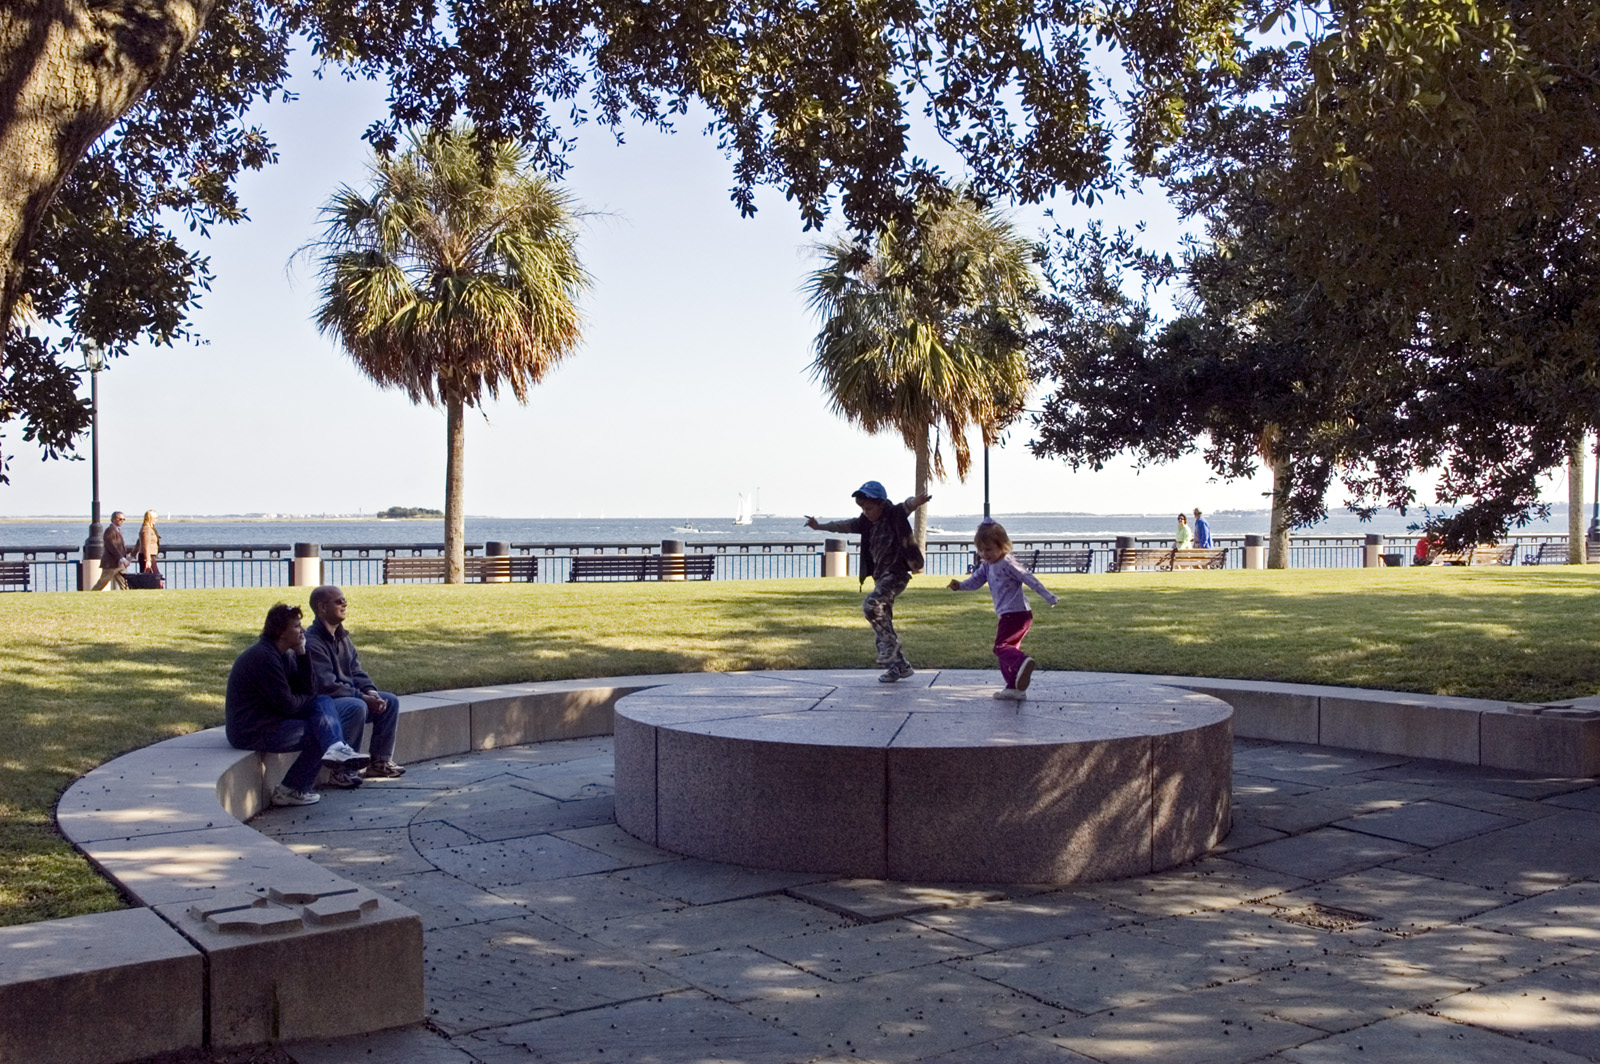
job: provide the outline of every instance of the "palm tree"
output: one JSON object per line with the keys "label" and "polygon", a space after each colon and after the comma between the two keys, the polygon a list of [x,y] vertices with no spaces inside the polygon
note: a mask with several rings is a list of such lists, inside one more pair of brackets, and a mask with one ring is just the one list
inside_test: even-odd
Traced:
{"label": "palm tree", "polygon": [[413,135],[401,153],[375,157],[368,194],[343,185],[323,209],[324,237],[306,249],[317,251],[323,298],[314,319],[375,383],[405,390],[414,402],[445,407],[447,422],[447,475],[445,495],[446,582],[463,581],[464,493],[464,411],[508,385],[518,401],[582,340],[576,299],[589,283],[576,253],[577,208],[569,196],[529,170],[525,150],[508,141],[479,146],[470,127],[457,126],[445,131]]}
{"label": "palm tree", "polygon": [[[959,189],[919,200],[909,220],[890,223],[871,243],[843,239],[817,246],[825,264],[811,274],[807,286],[809,304],[822,320],[810,369],[823,386],[834,411],[869,432],[897,431],[915,455],[915,492],[926,493],[932,476],[945,477],[943,457],[934,432],[950,440],[958,477],[964,480],[972,461],[967,435],[976,426],[986,447],[997,442],[1000,431],[1020,412],[1030,385],[1026,356],[1027,306],[1037,286],[1034,245],[1021,238],[998,212],[981,207]],[[917,511],[915,528],[918,545],[926,547],[926,509]]]}

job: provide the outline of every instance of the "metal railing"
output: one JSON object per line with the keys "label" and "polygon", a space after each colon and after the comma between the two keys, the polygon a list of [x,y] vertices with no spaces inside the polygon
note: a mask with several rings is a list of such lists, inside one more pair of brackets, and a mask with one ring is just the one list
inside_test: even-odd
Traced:
{"label": "metal railing", "polygon": [[[294,544],[173,544],[162,547],[158,563],[168,589],[231,587],[278,587],[291,585]],[[729,541],[695,541],[685,544],[686,555],[714,555],[713,580],[742,580],[816,578],[822,574],[822,540]],[[444,543],[360,543],[320,545],[321,579],[348,586],[383,584],[386,558],[442,557]],[[573,557],[660,554],[660,543],[510,543],[510,554],[538,558],[538,583],[563,583],[569,579]],[[0,546],[0,560],[23,560],[29,565],[30,591],[69,591],[79,587],[80,546]],[[1366,535],[1310,535],[1291,537],[1290,566],[1297,569],[1356,568],[1365,564]],[[1023,538],[1014,542],[1017,550],[1090,550],[1091,572],[1102,573],[1115,569],[1116,538]],[[971,540],[963,536],[928,540],[924,571],[931,576],[962,576],[968,571],[973,557]],[[1517,533],[1501,540],[1516,545],[1515,565],[1531,564],[1543,543],[1566,544],[1566,535]],[[1388,565],[1410,565],[1414,543],[1410,535],[1381,536],[1380,551]],[[1214,544],[1226,551],[1226,568],[1236,569],[1244,566],[1246,536],[1217,536]],[[1175,545],[1171,536],[1133,536],[1133,545],[1144,549],[1170,549]],[[860,572],[859,542],[849,541],[851,575]],[[465,547],[468,557],[486,554],[489,544]]]}

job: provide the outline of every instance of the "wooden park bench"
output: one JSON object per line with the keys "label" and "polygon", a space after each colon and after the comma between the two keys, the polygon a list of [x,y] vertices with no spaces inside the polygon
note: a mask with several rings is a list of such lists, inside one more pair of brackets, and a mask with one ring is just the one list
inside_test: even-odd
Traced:
{"label": "wooden park bench", "polygon": [[1142,569],[1165,571],[1213,569],[1225,568],[1227,548],[1193,548],[1180,550],[1175,548],[1127,548],[1118,552],[1116,571],[1127,572]]}
{"label": "wooden park bench", "polygon": [[1428,564],[1439,565],[1511,565],[1515,559],[1515,545],[1481,544],[1458,551],[1437,551],[1430,554]]}
{"label": "wooden park bench", "polygon": [[31,567],[27,561],[0,561],[0,591],[30,591],[31,573]]}
{"label": "wooden park bench", "polygon": [[1537,550],[1525,553],[1523,559],[1523,564],[1529,565],[1569,564],[1569,548],[1568,544],[1547,542],[1539,544]]}
{"label": "wooden park bench", "polygon": [[[1025,570],[1035,573],[1089,573],[1094,553],[1089,549],[1074,550],[1015,550],[1012,555]],[[967,571],[971,573],[977,568],[978,555],[973,551]]]}
{"label": "wooden park bench", "polygon": [[[534,581],[538,577],[538,558],[533,556],[493,556],[464,558],[464,579],[470,582]],[[442,582],[445,577],[447,559],[441,556],[397,557],[392,556],[384,558],[383,583],[399,581],[423,581]]]}
{"label": "wooden park bench", "polygon": [[[594,555],[590,556],[575,556],[570,559],[569,582],[592,581],[636,581],[659,580],[661,570],[661,555]],[[716,557],[712,554],[681,555],[685,579],[711,580]]]}

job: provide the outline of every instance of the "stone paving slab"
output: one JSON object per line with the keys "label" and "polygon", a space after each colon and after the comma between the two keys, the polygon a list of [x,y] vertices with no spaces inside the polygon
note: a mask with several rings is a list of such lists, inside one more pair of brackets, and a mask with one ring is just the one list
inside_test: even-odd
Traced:
{"label": "stone paving slab", "polygon": [[1410,935],[1461,921],[1515,901],[1520,895],[1379,867],[1281,894],[1268,900],[1268,904],[1291,910],[1302,910],[1309,906],[1333,907],[1367,919],[1375,929]]}
{"label": "stone paving slab", "polygon": [[1436,1011],[1442,1017],[1477,1027],[1486,1028],[1540,1045],[1551,1046],[1592,1060],[1600,1056],[1600,960],[1585,958],[1523,975],[1453,997],[1441,1003]]}
{"label": "stone paving slab", "polygon": [[922,913],[932,910],[979,906],[1006,898],[1010,892],[1003,888],[987,889],[964,885],[939,885],[909,884],[883,880],[848,879],[803,884],[787,889],[791,896],[833,910],[858,921],[869,922]]}
{"label": "stone paving slab", "polygon": [[1404,1015],[1337,1036],[1303,1045],[1271,1058],[1300,1064],[1346,1064],[1351,1060],[1364,1059],[1392,1064],[1497,1064],[1579,1064],[1588,1060],[1556,1049],[1527,1043],[1437,1017],[1422,1015]]}
{"label": "stone paving slab", "polygon": [[1467,838],[1515,823],[1511,818],[1436,802],[1422,800],[1391,808],[1362,814],[1337,822],[1332,826],[1426,847],[1432,847]]}
{"label": "stone paving slab", "polygon": [[[469,1052],[485,1064],[536,1061],[546,1064],[593,1064],[601,1059],[622,1064],[688,1064],[744,1064],[757,1060],[774,1064],[804,1064],[819,1057],[819,1045],[751,1017],[736,1007],[698,992],[687,992],[516,1026],[472,1037]],[[606,1049],[603,1056],[595,1052],[600,1045]]]}
{"label": "stone paving slab", "polygon": [[827,1048],[838,1056],[888,1063],[914,1061],[1012,1034],[1042,1030],[1058,1023],[1068,1015],[1028,994],[1017,992],[959,970],[938,966],[882,974],[845,984],[833,984],[809,997],[803,995],[751,1002],[743,1006],[748,1013]]}
{"label": "stone paving slab", "polygon": [[1221,988],[1170,998],[1132,1008],[1118,1008],[1067,1022],[1045,1033],[1052,1042],[1108,1063],[1159,1061],[1163,1064],[1228,1064],[1254,1060],[1269,1053],[1325,1037],[1318,1029],[1274,1018],[1247,1006],[1242,1007]]}
{"label": "stone paving slab", "polygon": [[1420,847],[1332,827],[1328,827],[1232,853],[1233,860],[1311,880],[1327,879],[1379,865],[1420,852]]}
{"label": "stone paving slab", "polygon": [[592,939],[649,960],[702,952],[710,949],[749,945],[767,948],[784,939],[830,930],[850,924],[846,918],[783,895],[767,895],[667,911],[616,918],[586,932]]}
{"label": "stone paving slab", "polygon": [[682,989],[686,983],[617,952],[599,948],[592,942],[536,915],[438,930],[428,936],[425,955],[429,1022],[453,1034],[502,1026],[531,1017],[551,1016]]}
{"label": "stone paving slab", "polygon": [[1045,896],[908,915],[910,922],[942,931],[996,950],[1034,944],[1113,928],[1134,919],[1135,913],[1094,899],[1063,893],[1055,893]]}
{"label": "stone paving slab", "polygon": [[797,968],[833,982],[847,982],[887,972],[921,967],[940,962],[964,958],[988,951],[988,947],[919,924],[897,921],[842,928],[763,944],[763,951]]}

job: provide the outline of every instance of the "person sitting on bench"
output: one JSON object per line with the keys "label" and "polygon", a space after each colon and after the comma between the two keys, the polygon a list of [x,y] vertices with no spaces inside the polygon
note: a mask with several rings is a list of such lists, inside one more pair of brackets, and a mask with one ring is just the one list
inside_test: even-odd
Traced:
{"label": "person sitting on bench", "polygon": [[313,790],[322,767],[330,769],[329,786],[348,788],[360,785],[360,778],[351,774],[367,766],[369,759],[344,742],[345,722],[340,719],[333,699],[311,693],[311,672],[300,608],[278,603],[269,609],[259,640],[237,657],[229,674],[225,702],[226,737],[232,747],[265,753],[300,752],[283,779],[272,791],[271,804],[297,806],[315,804],[322,796]]}

